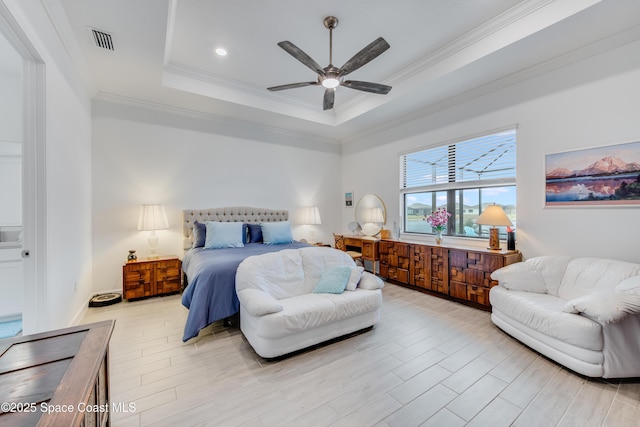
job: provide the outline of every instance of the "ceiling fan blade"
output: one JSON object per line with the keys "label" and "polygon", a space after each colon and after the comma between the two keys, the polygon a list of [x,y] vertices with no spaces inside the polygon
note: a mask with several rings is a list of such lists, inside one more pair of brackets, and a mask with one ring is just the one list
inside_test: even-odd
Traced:
{"label": "ceiling fan blade", "polygon": [[283,41],[278,43],[278,47],[279,46],[295,58],[306,66],[314,71],[318,74],[324,77],[325,73],[322,67],[302,50],[292,43],[288,41]]}
{"label": "ceiling fan blade", "polygon": [[335,90],[336,89],[330,88],[325,89],[323,104],[323,110],[327,110],[332,109],[334,105],[335,95]]}
{"label": "ceiling fan blade", "polygon": [[392,88],[392,86],[385,85],[381,84],[361,81],[356,81],[348,80],[342,82],[341,85],[349,88],[378,94],[387,94]]}
{"label": "ceiling fan blade", "polygon": [[341,67],[338,77],[344,76],[354,71],[374,59],[388,49],[390,46],[381,36],[356,54]]}
{"label": "ceiling fan blade", "polygon": [[277,91],[296,88],[305,87],[307,86],[318,85],[318,81],[314,81],[310,82],[304,82],[288,84],[277,86],[266,88],[270,91]]}

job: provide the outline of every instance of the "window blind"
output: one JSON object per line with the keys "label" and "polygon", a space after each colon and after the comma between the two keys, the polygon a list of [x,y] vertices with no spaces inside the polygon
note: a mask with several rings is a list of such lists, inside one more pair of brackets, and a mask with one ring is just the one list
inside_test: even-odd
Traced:
{"label": "window blind", "polygon": [[401,187],[405,189],[443,185],[453,183],[467,183],[490,180],[495,181],[515,181],[516,165],[516,129],[506,131],[462,141],[442,146],[405,154],[400,156]]}

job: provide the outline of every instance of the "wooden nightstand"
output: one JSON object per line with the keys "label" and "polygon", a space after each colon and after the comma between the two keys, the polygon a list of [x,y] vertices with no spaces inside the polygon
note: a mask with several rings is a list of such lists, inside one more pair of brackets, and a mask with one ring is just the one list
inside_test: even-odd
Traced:
{"label": "wooden nightstand", "polygon": [[157,259],[144,260],[140,260],[133,262],[128,262],[123,265],[123,297],[126,299],[133,299],[175,293],[180,292],[182,287],[181,278],[181,260],[175,256],[165,256]]}

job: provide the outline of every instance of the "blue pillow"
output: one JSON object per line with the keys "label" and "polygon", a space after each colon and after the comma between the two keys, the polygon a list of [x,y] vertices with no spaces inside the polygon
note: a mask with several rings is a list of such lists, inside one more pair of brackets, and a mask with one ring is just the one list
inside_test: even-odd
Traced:
{"label": "blue pillow", "polygon": [[248,224],[243,224],[242,229],[242,240],[243,244],[245,244],[249,242],[249,229]]}
{"label": "blue pillow", "polygon": [[314,293],[324,293],[339,294],[343,293],[346,288],[353,267],[345,266],[338,266],[324,271],[318,283],[312,291]]}
{"label": "blue pillow", "polygon": [[195,220],[193,227],[193,243],[192,247],[195,248],[202,247],[205,245],[206,231],[206,225]]}
{"label": "blue pillow", "polygon": [[260,224],[245,224],[248,228],[249,232],[249,236],[248,243],[260,243],[263,241],[263,237]]}
{"label": "blue pillow", "polygon": [[289,221],[280,221],[282,222],[260,223],[264,244],[271,245],[284,244],[293,242],[293,238],[292,235]]}
{"label": "blue pillow", "polygon": [[243,232],[243,224],[239,222],[206,222],[206,230],[205,249],[213,249],[239,247],[244,247],[242,234]]}

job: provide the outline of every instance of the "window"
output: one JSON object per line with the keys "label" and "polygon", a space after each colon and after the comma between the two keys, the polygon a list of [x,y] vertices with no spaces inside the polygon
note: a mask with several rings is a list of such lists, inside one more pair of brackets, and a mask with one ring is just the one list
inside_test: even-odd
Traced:
{"label": "window", "polygon": [[[487,205],[495,203],[501,205],[512,222],[516,224],[516,129],[510,130],[425,150],[400,155],[400,164],[401,176],[400,189],[404,211],[404,232],[430,234],[434,232],[426,219],[436,208],[445,208],[452,214],[447,225],[447,234],[470,237],[487,237],[489,227],[475,224],[476,219]],[[503,226],[500,231],[502,236],[506,238],[506,231]]]}

